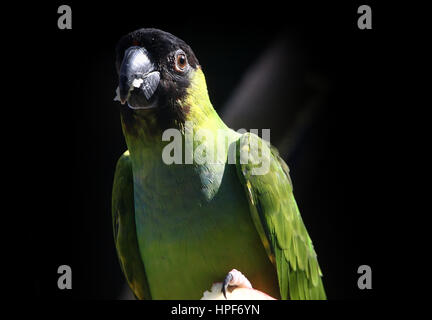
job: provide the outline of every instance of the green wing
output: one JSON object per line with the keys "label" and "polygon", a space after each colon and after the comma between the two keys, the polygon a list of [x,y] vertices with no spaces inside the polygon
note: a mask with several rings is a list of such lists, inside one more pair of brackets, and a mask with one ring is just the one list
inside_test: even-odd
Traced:
{"label": "green wing", "polygon": [[[270,258],[277,268],[278,280],[282,299],[326,299],[326,297],[321,278],[322,274],[318,264],[317,257],[310,238],[304,225],[294,198],[288,167],[278,154],[275,148],[269,147],[267,143],[254,134],[246,133],[237,141],[236,150],[236,160],[237,171],[241,182],[245,188],[249,204],[252,219]],[[264,174],[257,174],[253,170],[261,167],[261,164],[254,164],[253,157],[262,156],[266,151],[269,156],[269,170]],[[243,152],[249,152],[251,161],[242,161],[246,164],[241,164],[241,156]]]}
{"label": "green wing", "polygon": [[138,299],[151,299],[151,296],[145,272],[144,266],[139,253],[135,221],[133,178],[132,166],[128,150],[118,160],[115,173],[112,196],[112,218],[115,244],[121,268],[131,289]]}

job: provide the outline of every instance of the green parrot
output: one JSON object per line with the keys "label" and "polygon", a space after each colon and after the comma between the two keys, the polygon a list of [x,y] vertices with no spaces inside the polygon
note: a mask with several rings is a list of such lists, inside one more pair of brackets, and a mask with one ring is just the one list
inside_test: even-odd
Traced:
{"label": "green parrot", "polygon": [[[186,43],[169,33],[155,29],[139,29],[122,37],[116,47],[116,67],[119,77],[116,99],[122,103],[120,108],[122,129],[128,149],[118,160],[114,178],[112,198],[112,218],[115,244],[121,267],[129,286],[138,299],[200,299],[205,291],[216,281],[223,280],[223,294],[234,278],[228,271],[235,268],[244,273],[256,289],[278,299],[326,299],[316,254],[299,212],[294,196],[288,167],[278,154],[277,150],[255,134],[235,132],[227,127],[215,111],[209,99],[204,74],[194,53]],[[256,174],[260,165],[251,160],[244,161],[243,154],[267,155],[267,171]],[[199,132],[207,132],[203,139],[192,139],[191,146],[193,161],[187,161],[188,136],[196,137]],[[172,136],[167,135],[171,130],[178,132],[183,140],[174,146]],[[182,157],[172,158],[172,154],[180,150]],[[204,161],[210,153],[215,161]],[[218,132],[224,132],[224,139],[218,139]]]}

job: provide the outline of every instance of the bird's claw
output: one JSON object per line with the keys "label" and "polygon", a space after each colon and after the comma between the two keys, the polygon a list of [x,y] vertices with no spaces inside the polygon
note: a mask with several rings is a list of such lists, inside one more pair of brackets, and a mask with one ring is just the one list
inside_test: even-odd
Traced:
{"label": "bird's claw", "polygon": [[234,286],[248,288],[252,288],[252,286],[248,279],[239,271],[235,269],[232,269],[227,275],[224,280],[222,285],[222,289],[221,290],[225,298],[227,300],[226,291],[228,287],[229,286]]}
{"label": "bird's claw", "polygon": [[227,299],[226,295],[226,291],[228,287],[231,284],[229,283],[233,280],[233,276],[230,271],[225,278],[222,285],[222,292],[225,298],[226,299]]}

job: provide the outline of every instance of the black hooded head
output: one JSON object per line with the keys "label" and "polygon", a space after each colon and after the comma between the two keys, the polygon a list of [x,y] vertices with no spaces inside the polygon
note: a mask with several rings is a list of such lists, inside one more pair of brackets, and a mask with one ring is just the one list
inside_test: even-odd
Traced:
{"label": "black hooded head", "polygon": [[122,112],[125,119],[133,119],[134,114],[141,113],[141,116],[147,114],[155,114],[159,122],[169,126],[172,121],[184,121],[186,110],[181,108],[178,103],[185,95],[190,83],[190,73],[199,66],[198,60],[190,47],[182,40],[169,33],[156,29],[139,29],[122,37],[116,46],[116,68],[119,75],[119,99],[123,103]]}

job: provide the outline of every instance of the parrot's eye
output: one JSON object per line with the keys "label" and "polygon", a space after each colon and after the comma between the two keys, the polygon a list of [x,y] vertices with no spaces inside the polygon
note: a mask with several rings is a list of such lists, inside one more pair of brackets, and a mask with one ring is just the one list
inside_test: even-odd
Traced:
{"label": "parrot's eye", "polygon": [[185,71],[186,68],[188,63],[187,60],[187,58],[184,52],[179,50],[176,54],[175,59],[175,70],[179,72],[181,72]]}

